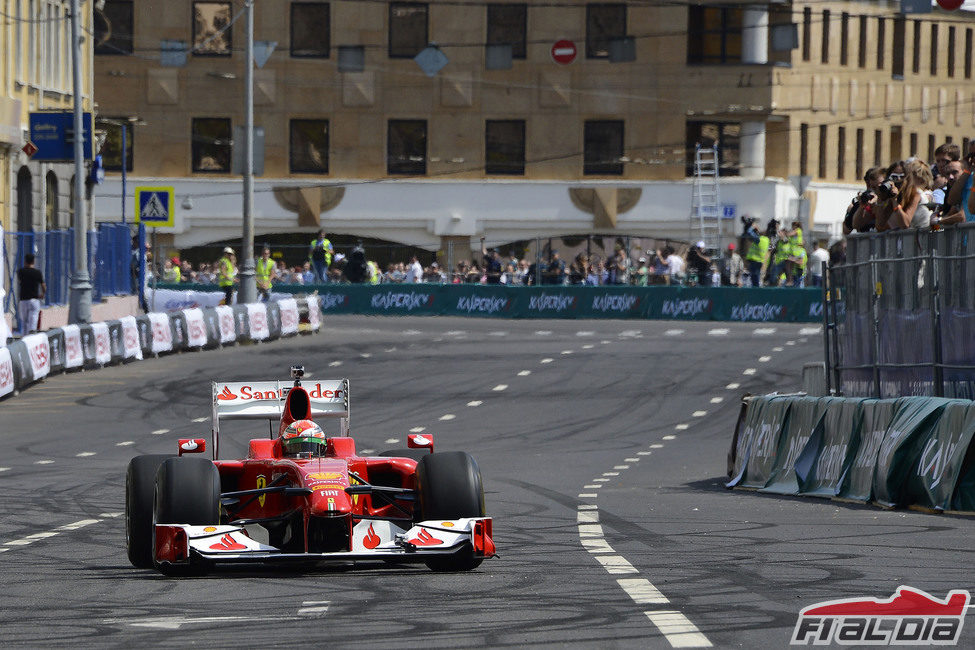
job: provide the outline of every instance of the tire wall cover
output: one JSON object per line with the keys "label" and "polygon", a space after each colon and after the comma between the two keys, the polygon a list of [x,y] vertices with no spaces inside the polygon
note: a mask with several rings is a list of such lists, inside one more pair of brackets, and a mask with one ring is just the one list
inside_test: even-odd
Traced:
{"label": "tire wall cover", "polygon": [[246,340],[250,339],[248,311],[245,305],[234,305],[233,308],[236,336],[238,341]]}
{"label": "tire wall cover", "polygon": [[202,309],[206,329],[207,341],[206,348],[217,347],[220,343],[220,335],[219,316],[214,308],[208,307]]}
{"label": "tire wall cover", "polygon": [[78,324],[68,324],[61,329],[64,340],[64,368],[67,370],[84,367],[84,358],[81,341],[80,330]]}
{"label": "tire wall cover", "polygon": [[172,335],[172,352],[183,351],[187,349],[187,326],[184,314],[180,311],[168,313]]}
{"label": "tire wall cover", "polygon": [[58,328],[47,331],[50,353],[50,370],[51,374],[63,372],[65,368],[65,339],[63,329]]}
{"label": "tire wall cover", "polygon": [[269,339],[273,340],[281,337],[281,319],[280,308],[276,302],[269,302],[267,305]]}
{"label": "tire wall cover", "polygon": [[14,366],[9,349],[5,346],[0,348],[0,397],[10,394],[16,389],[16,384]]}
{"label": "tire wall cover", "polygon": [[110,331],[106,323],[102,321],[91,323],[96,365],[101,366],[110,364],[112,360]]}
{"label": "tire wall cover", "polygon": [[152,328],[148,315],[143,314],[136,317],[136,324],[138,329],[140,345],[142,349],[143,356],[151,355],[153,343]]}
{"label": "tire wall cover", "polygon": [[94,333],[90,324],[79,324],[79,332],[81,340],[83,357],[83,368],[90,369],[97,367],[95,352],[95,340]]}
{"label": "tire wall cover", "polygon": [[206,321],[201,308],[192,308],[182,310],[183,317],[186,327],[186,349],[202,348],[207,346],[209,339],[207,332]]}
{"label": "tire wall cover", "polygon": [[123,362],[125,357],[124,336],[121,322],[116,320],[106,322],[109,332],[111,363],[116,364]]}
{"label": "tire wall cover", "polygon": [[33,383],[34,379],[27,347],[22,340],[10,343],[6,348],[10,355],[13,368],[13,374],[15,386],[17,390],[21,390]]}

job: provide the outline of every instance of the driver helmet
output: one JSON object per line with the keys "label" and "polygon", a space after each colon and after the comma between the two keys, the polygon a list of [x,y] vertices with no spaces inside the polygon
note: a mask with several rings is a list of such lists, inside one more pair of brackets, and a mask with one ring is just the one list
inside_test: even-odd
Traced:
{"label": "driver helmet", "polygon": [[293,422],[287,426],[281,437],[284,456],[295,458],[321,456],[325,455],[327,444],[325,433],[320,426],[310,420],[302,419]]}

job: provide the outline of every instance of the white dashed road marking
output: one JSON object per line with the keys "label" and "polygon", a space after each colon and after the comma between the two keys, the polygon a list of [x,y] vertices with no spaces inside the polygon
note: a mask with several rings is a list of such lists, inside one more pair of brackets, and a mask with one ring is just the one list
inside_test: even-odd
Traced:
{"label": "white dashed road marking", "polygon": [[663,445],[658,443],[659,444],[654,444],[650,445],[650,448],[653,449],[658,449],[663,448]]}
{"label": "white dashed road marking", "polygon": [[582,349],[591,349],[595,347],[593,344],[587,344],[582,346]]}
{"label": "white dashed road marking", "polygon": [[399,438],[390,438],[385,440],[385,444],[394,444],[399,442]]}
{"label": "white dashed road marking", "polygon": [[716,328],[708,331],[709,336],[726,336],[730,331],[726,328]]}
{"label": "white dashed road marking", "polygon": [[11,469],[8,467],[0,467],[0,472],[10,471],[9,470]]}
{"label": "white dashed road marking", "polygon": [[412,433],[420,433],[426,429],[427,428],[422,426],[418,426],[410,429],[411,434]]}
{"label": "white dashed road marking", "polygon": [[546,330],[537,330],[539,331],[535,331],[535,335],[544,336],[548,336],[552,334],[552,331]]}
{"label": "white dashed road marking", "polygon": [[711,398],[710,403],[714,404],[718,404],[722,402],[723,402],[724,398],[722,397],[715,397]]}
{"label": "white dashed road marking", "polygon": [[508,385],[504,384],[500,384],[495,386],[492,390],[496,392],[503,391],[507,389]]}
{"label": "white dashed road marking", "polygon": [[76,530],[99,522],[99,519],[85,519],[73,523],[61,526],[56,530],[63,531],[67,531]]}
{"label": "white dashed road marking", "polygon": [[619,476],[619,472],[605,472],[604,471],[603,476]]}
{"label": "white dashed road marking", "polygon": [[531,374],[531,371],[529,370],[523,370],[519,372],[518,371],[518,376],[527,376]]}
{"label": "white dashed road marking", "polygon": [[623,557],[618,555],[609,555],[607,556],[595,556],[596,558],[610,574],[627,574],[638,573],[638,570]]}
{"label": "white dashed road marking", "polygon": [[644,613],[675,648],[704,647],[709,647],[713,646],[708,640],[681,612],[674,610],[664,610],[660,611],[648,611]]}
{"label": "white dashed road marking", "polygon": [[689,425],[684,423],[680,423],[682,424],[677,424],[675,427],[676,430],[685,430],[689,428]]}
{"label": "white dashed road marking", "polygon": [[753,375],[757,372],[755,368],[748,368],[744,370],[742,374],[745,375]]}
{"label": "white dashed road marking", "polygon": [[540,363],[545,364],[550,363],[554,360],[551,358],[544,358],[540,360]]}
{"label": "white dashed road marking", "polygon": [[360,353],[359,357],[366,359],[371,358],[371,353]]}
{"label": "white dashed road marking", "polygon": [[612,467],[615,470],[622,470],[629,469],[629,465],[616,465]]}
{"label": "white dashed road marking", "polygon": [[666,604],[670,602],[659,590],[646,579],[642,578],[624,578],[617,580],[618,584],[631,598],[637,604]]}
{"label": "white dashed road marking", "polygon": [[35,464],[42,465],[52,464],[56,461],[52,460],[46,459],[45,460],[41,460],[35,461],[34,465]]}
{"label": "white dashed road marking", "polygon": [[573,351],[571,350],[564,350],[560,353],[563,355],[568,355],[573,354]]}
{"label": "white dashed road marking", "polygon": [[115,444],[117,446],[121,447],[126,446],[130,446],[135,444],[134,441],[123,441]]}
{"label": "white dashed road marking", "polygon": [[600,484],[588,484],[583,486],[584,489],[598,489],[602,487]]}
{"label": "white dashed road marking", "polygon": [[[198,417],[200,418],[195,418],[190,421],[194,423],[199,423],[208,421],[211,418],[207,417]],[[307,372],[306,375],[307,377]]]}
{"label": "white dashed road marking", "polygon": [[674,440],[677,437],[674,435],[666,435],[661,438],[666,441]]}
{"label": "white dashed road marking", "polygon": [[701,410],[697,410],[699,411],[694,411],[692,414],[693,417],[703,417],[707,415],[707,411]]}
{"label": "white dashed road marking", "polygon": [[372,449],[360,449],[359,454],[363,456],[367,456],[372,454],[376,451]]}
{"label": "white dashed road marking", "polygon": [[578,493],[578,498],[597,498],[599,494],[595,493],[580,493],[579,495]]}
{"label": "white dashed road marking", "polygon": [[754,330],[754,334],[760,336],[768,336],[774,334],[777,330],[774,328],[758,328]]}
{"label": "white dashed road marking", "polygon": [[684,334],[685,330],[681,329],[669,329],[664,332],[664,336],[678,336]]}
{"label": "white dashed road marking", "polygon": [[582,337],[589,337],[594,336],[595,333],[592,331],[578,331],[575,336]]}
{"label": "white dashed road marking", "polygon": [[335,367],[340,366],[342,365],[342,361],[333,361],[328,364],[330,368],[331,367]]}
{"label": "white dashed road marking", "polygon": [[302,607],[297,610],[298,616],[313,617],[320,617],[327,613],[331,601],[303,601]]}
{"label": "white dashed road marking", "polygon": [[762,356],[760,357],[759,358],[759,362],[764,363],[765,363],[771,360],[771,356]]}
{"label": "white dashed road marking", "polygon": [[96,455],[96,452],[83,452],[76,454],[76,457],[88,457]]}
{"label": "white dashed road marking", "polygon": [[651,454],[653,453],[650,451],[640,451],[636,453],[640,456],[652,455]]}
{"label": "white dashed road marking", "polygon": [[803,336],[816,335],[821,333],[822,329],[821,327],[810,327],[808,328],[801,328],[799,331],[799,336]]}
{"label": "white dashed road marking", "polygon": [[775,347],[773,347],[772,350],[774,352],[781,352],[785,349],[783,347],[779,346]]}
{"label": "white dashed road marking", "polygon": [[456,416],[453,414],[445,414],[439,418],[439,420],[444,421],[453,420]]}
{"label": "white dashed road marking", "polygon": [[480,406],[483,402],[479,400],[474,400],[467,403],[468,408],[469,407],[475,407]]}
{"label": "white dashed road marking", "polygon": [[636,457],[629,457],[624,459],[624,462],[631,463],[640,461],[640,458]]}
{"label": "white dashed road marking", "polygon": [[[151,432],[154,435],[160,435],[165,434],[170,432],[170,429],[164,428],[160,429],[158,429]],[[204,421],[208,418],[203,418]],[[195,419],[194,422],[196,421]]]}
{"label": "white dashed road marking", "polygon": [[493,331],[488,333],[489,337],[490,336],[502,337],[507,335],[507,331]]}

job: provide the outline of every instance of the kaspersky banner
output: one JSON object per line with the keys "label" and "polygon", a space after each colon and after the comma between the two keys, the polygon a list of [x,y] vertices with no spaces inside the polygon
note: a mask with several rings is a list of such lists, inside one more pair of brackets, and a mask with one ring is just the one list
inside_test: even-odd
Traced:
{"label": "kaspersky banner", "polygon": [[744,475],[739,484],[741,487],[763,488],[767,485],[776,467],[776,462],[780,447],[779,443],[786,427],[791,407],[795,398],[778,396],[780,397],[770,397],[761,412],[749,437],[747,458]]}
{"label": "kaspersky banner", "polygon": [[873,498],[879,503],[888,507],[902,505],[905,501],[906,478],[909,473],[920,444],[929,437],[945,405],[945,400],[939,400],[926,397],[906,397],[899,400],[897,413],[888,427],[878,452],[873,484]]}
{"label": "kaspersky banner", "polygon": [[955,487],[961,475],[966,455],[975,431],[975,406],[969,400],[936,400],[945,402],[941,415],[925,440],[919,440],[918,451],[908,476],[907,494],[908,502],[941,510],[952,509],[951,502]]}
{"label": "kaspersky banner", "polygon": [[879,450],[887,429],[897,410],[899,399],[864,399],[861,403],[863,411],[856,452],[846,477],[840,488],[840,497],[865,502],[871,501],[873,480]]}
{"label": "kaspersky banner", "polygon": [[863,418],[862,399],[838,399],[831,402],[823,417],[820,426],[815,430],[795,463],[796,475],[801,495],[831,497],[838,496],[843,480],[847,475],[856,453]]}
{"label": "kaspersky banner", "polygon": [[799,488],[796,473],[796,461],[805,449],[812,435],[821,435],[822,420],[830,404],[843,398],[827,397],[799,397],[793,399],[787,423],[779,440],[779,447],[773,471],[767,484],[762,491],[793,495],[798,494]]}

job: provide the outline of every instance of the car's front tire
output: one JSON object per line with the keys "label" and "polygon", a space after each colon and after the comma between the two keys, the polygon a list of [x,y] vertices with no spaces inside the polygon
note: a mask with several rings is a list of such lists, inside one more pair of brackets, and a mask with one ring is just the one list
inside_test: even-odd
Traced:
{"label": "car's front tire", "polygon": [[[196,457],[174,457],[164,460],[156,473],[153,523],[195,525],[218,525],[220,521],[220,475],[215,465],[208,459]],[[173,567],[154,563],[157,569],[169,574],[178,574],[187,572],[188,567]]]}
{"label": "car's front tire", "polygon": [[[473,518],[485,516],[483,488],[480,472],[472,456],[464,452],[445,452],[425,456],[418,462],[416,472],[418,487],[420,520]],[[429,558],[425,564],[434,571],[462,571],[474,569],[481,564],[483,558],[474,557],[472,548],[465,548],[450,556]]]}
{"label": "car's front tire", "polygon": [[171,455],[161,454],[135,456],[129,463],[126,474],[126,495],[125,514],[126,544],[128,557],[133,566],[140,568],[152,568],[153,521],[152,523],[156,472],[159,467]]}

